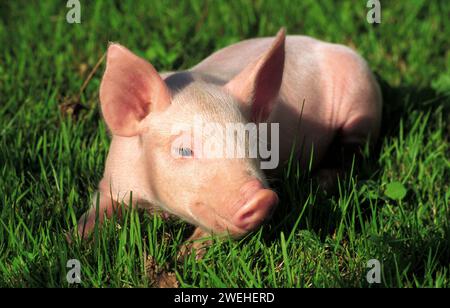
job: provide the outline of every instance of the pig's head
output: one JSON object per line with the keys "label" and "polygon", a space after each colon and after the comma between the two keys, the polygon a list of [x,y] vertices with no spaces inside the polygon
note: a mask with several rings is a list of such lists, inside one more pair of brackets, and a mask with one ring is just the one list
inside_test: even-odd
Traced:
{"label": "pig's head", "polygon": [[[148,188],[148,202],[210,232],[217,234],[228,233],[237,238],[260,225],[271,213],[278,201],[276,193],[269,189],[260,169],[257,158],[241,157],[229,157],[225,154],[231,144],[224,142],[224,127],[229,123],[246,123],[254,121],[264,121],[268,116],[280,88],[284,62],[284,31],[280,31],[271,48],[225,85],[219,85],[198,81],[191,82],[178,90],[164,81],[151,64],[138,57],[122,46],[115,44],[110,45],[107,55],[107,64],[100,90],[100,99],[103,116],[114,138],[134,138],[138,162],[134,164],[144,176],[141,185]],[[247,154],[251,142],[234,142],[236,154],[240,145]],[[199,125],[210,123],[209,129],[198,134]],[[208,156],[207,149],[215,148],[215,154]],[[133,173],[120,176],[133,177]]]}

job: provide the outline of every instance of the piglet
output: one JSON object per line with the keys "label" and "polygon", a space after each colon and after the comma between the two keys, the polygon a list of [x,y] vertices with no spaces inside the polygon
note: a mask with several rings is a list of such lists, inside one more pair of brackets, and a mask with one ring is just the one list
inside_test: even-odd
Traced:
{"label": "piglet", "polygon": [[[319,169],[324,157],[335,154],[329,152],[332,144],[349,145],[362,145],[377,138],[380,124],[382,102],[379,86],[365,61],[356,53],[345,46],[323,42],[306,36],[287,36],[282,28],[275,37],[261,38],[246,40],[217,51],[189,70],[159,74],[151,64],[119,44],[112,44],[108,47],[106,68],[100,87],[100,101],[103,117],[112,135],[112,139],[103,177],[99,184],[99,222],[112,215],[120,202],[129,203],[131,191],[134,205],[149,210],[159,209],[179,217],[197,227],[192,238],[203,237],[208,234],[224,234],[239,237],[256,228],[271,215],[278,201],[278,196],[267,184],[264,171],[277,174],[293,149],[301,165],[306,168],[311,161],[313,168]],[[83,237],[90,233],[96,221],[95,197],[93,207],[80,219],[78,230]],[[270,163],[263,168],[261,155],[249,156],[255,145],[266,145],[265,152],[271,147]],[[225,130],[215,128],[234,127],[235,142],[224,142]],[[256,130],[259,140],[263,131],[269,136],[262,143],[249,140]],[[205,132],[196,135],[197,129],[204,124],[214,124]],[[226,155],[234,152],[246,153],[240,156]]]}

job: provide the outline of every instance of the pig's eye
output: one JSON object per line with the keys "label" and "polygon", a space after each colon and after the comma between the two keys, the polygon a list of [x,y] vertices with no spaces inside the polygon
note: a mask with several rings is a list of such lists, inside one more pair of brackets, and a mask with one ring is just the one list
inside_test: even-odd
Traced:
{"label": "pig's eye", "polygon": [[182,148],[178,148],[178,154],[183,157],[191,157],[193,156],[193,152],[192,149],[185,147],[180,147]]}

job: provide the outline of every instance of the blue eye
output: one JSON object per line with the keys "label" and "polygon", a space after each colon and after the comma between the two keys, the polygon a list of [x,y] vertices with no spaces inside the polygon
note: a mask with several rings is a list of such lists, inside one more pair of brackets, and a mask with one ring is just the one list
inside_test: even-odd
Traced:
{"label": "blue eye", "polygon": [[193,156],[193,152],[190,148],[184,147],[180,147],[182,148],[178,148],[178,154],[183,157],[189,157]]}

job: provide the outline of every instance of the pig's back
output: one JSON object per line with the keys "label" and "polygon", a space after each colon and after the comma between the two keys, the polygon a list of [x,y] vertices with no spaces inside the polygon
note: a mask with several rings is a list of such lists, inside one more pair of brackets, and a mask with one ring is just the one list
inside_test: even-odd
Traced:
{"label": "pig's back", "polygon": [[[269,122],[280,124],[280,160],[286,160],[289,156],[292,146],[292,141],[303,144],[303,149],[299,154],[304,163],[308,162],[312,144],[314,144],[314,154],[317,162],[324,154],[338,131],[346,121],[350,110],[355,109],[355,102],[350,97],[354,95],[352,87],[355,82],[367,87],[374,87],[370,71],[365,62],[357,53],[345,46],[324,42],[307,36],[287,36],[285,46],[285,66],[282,83],[278,100],[270,116]],[[223,85],[237,75],[240,71],[269,49],[275,38],[271,37],[246,40],[227,47],[216,52],[192,68],[191,72],[212,76],[211,81]],[[365,111],[367,107],[358,103],[357,109]]]}
{"label": "pig's back", "polygon": [[[287,36],[285,47],[285,66],[282,84],[280,91],[279,99],[268,121],[279,123],[280,127],[280,157],[283,161],[288,157],[292,145],[291,141],[295,139],[304,141],[305,146],[304,153],[309,153],[310,149],[308,145],[314,143],[316,148],[321,148],[328,144],[331,133],[328,121],[331,107],[327,106],[328,102],[324,101],[319,49],[323,48],[326,43],[306,36]],[[243,41],[227,47],[216,52],[191,69],[193,72],[209,75],[223,84],[230,80],[249,64],[270,48],[275,38],[260,38]],[[302,114],[302,125],[297,125]]]}
{"label": "pig's back", "polygon": [[[195,66],[190,69],[190,71],[207,74],[225,82],[230,80],[235,76],[247,65],[268,50],[273,42],[274,37],[269,37],[265,38],[258,38],[242,41],[219,50],[208,57]],[[308,56],[309,52],[322,42],[312,38],[304,36],[286,36],[286,62],[294,59],[297,65],[302,63],[297,63],[303,55],[305,64],[312,59]]]}
{"label": "pig's back", "polygon": [[[297,116],[303,107],[303,115],[314,114],[317,121],[323,121],[329,118],[328,112],[331,107],[329,102],[325,102],[326,84],[326,74],[332,73],[338,75],[342,72],[331,72],[323,58],[325,54],[324,50],[347,47],[327,43],[305,36],[287,36],[285,46],[285,65],[279,97],[281,101],[280,108],[295,111]],[[239,73],[248,65],[269,49],[274,39],[273,37],[246,40],[227,47],[216,52],[192,68],[190,71],[213,77],[209,81],[220,84],[225,84]],[[277,121],[277,116],[272,119]]]}

